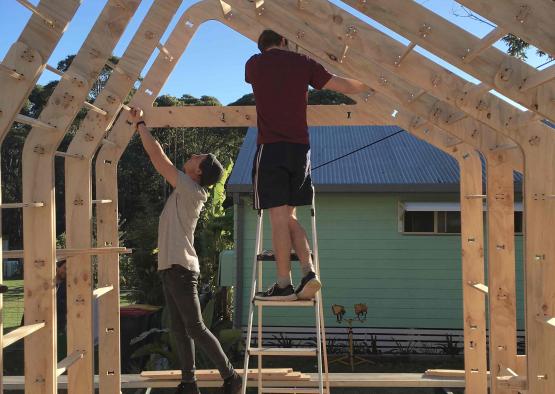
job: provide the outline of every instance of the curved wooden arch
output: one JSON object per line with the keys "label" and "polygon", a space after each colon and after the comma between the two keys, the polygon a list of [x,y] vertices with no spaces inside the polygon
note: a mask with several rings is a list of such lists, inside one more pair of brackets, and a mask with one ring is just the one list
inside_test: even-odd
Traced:
{"label": "curved wooden arch", "polygon": [[[54,393],[57,389],[55,318],[55,238],[54,161],[57,148],[78,112],[82,107],[93,84],[109,57],[139,3],[136,1],[127,3],[127,7],[123,9],[111,2],[107,3],[83,45],[73,60],[63,79],[59,82],[39,117],[39,121],[56,126],[56,131],[47,131],[33,127],[25,141],[23,152],[23,200],[44,202],[44,206],[40,208],[25,208],[24,213],[24,259],[25,323],[45,322],[45,328],[25,339],[25,385],[27,393]],[[72,386],[92,392],[93,386],[92,376],[77,376],[78,380],[74,381]],[[88,358],[92,358],[92,338],[85,338],[89,342],[85,348]],[[67,156],[66,160],[80,160],[80,158]],[[91,277],[83,279],[90,282]],[[68,288],[72,284],[68,280]],[[38,353],[36,349],[44,349]]]}
{"label": "curved wooden arch", "polygon": [[[469,357],[469,366],[468,370],[476,369],[482,372],[478,374],[469,374],[467,381],[468,387],[480,387],[480,391],[487,387],[485,369],[486,362],[485,337],[485,314],[484,299],[483,295],[471,290],[472,291],[464,291],[468,302],[465,302],[465,306],[470,305],[479,305],[479,299],[482,303],[482,308],[477,308],[466,312],[473,318],[468,320],[469,325],[474,328],[464,327],[468,328],[467,333],[467,338],[469,343],[473,343],[473,351],[474,357]],[[416,132],[416,134],[421,136],[426,137],[432,133],[432,135],[439,135],[444,134],[439,145],[441,147],[445,144],[451,142],[451,138],[447,137],[444,133],[437,132],[432,132],[428,127],[426,132],[421,123],[414,124],[414,115],[405,118],[405,122],[396,121],[404,126],[409,130],[414,132],[416,125],[416,129],[420,129],[420,133]],[[483,274],[483,260],[482,258],[481,273],[481,277],[479,274],[480,270],[478,265],[473,273],[474,278],[473,281],[482,282],[484,281]],[[118,138],[114,136],[120,131],[127,127],[126,126],[121,119],[120,121],[121,128],[116,124],[113,131],[114,134],[112,138]],[[483,233],[477,243],[472,242],[472,246],[477,246],[479,253],[483,250]],[[245,23],[242,25],[243,29],[235,29],[245,35],[246,30],[251,31],[252,29],[251,24]],[[372,102],[368,104],[367,108],[371,108],[375,109],[375,107],[370,104],[377,104],[382,102],[380,100],[372,98]],[[480,228],[483,224],[481,220],[481,215],[482,203],[480,199],[479,204],[473,204],[479,207],[480,211],[479,219]],[[151,73],[154,75],[159,75],[154,65],[145,79],[145,82]],[[461,163],[461,168],[467,168],[467,167],[471,161],[466,161],[469,156],[466,156],[467,159]],[[259,31],[260,30],[255,30],[250,35],[254,40]],[[479,185],[480,191],[474,190],[472,194],[481,194],[481,179]],[[99,160],[106,160],[101,151],[99,155]],[[236,13],[232,19],[234,23],[238,18]],[[153,98],[150,99],[146,98],[146,100],[151,100],[146,104],[152,105]],[[469,201],[465,199],[462,204],[468,206]],[[147,85],[149,90],[156,91],[151,85]],[[461,147],[455,148],[456,152],[465,145],[463,143]],[[469,238],[477,239],[476,234],[471,237],[466,237]],[[377,111],[384,113],[391,113],[391,111]],[[109,161],[112,162],[116,157],[112,156]],[[225,22],[229,21],[225,18],[219,18]],[[168,41],[168,47],[170,47],[171,37]],[[470,222],[473,223],[477,223],[476,218]],[[227,24],[233,27],[233,23],[227,22]],[[471,280],[464,275],[467,282]],[[488,140],[488,148],[492,146]],[[476,261],[475,255],[474,258],[469,261]],[[468,175],[466,179],[470,179],[471,175]],[[482,348],[482,352],[475,351]],[[481,330],[477,330],[476,327],[481,327]],[[460,159],[460,156],[456,154],[454,155]],[[481,162],[480,164],[480,176],[481,174]],[[462,195],[468,195],[468,192]],[[475,233],[478,231],[469,231]],[[516,331],[513,335],[516,337]],[[467,212],[472,212],[472,209]],[[483,230],[480,229],[481,234]],[[516,339],[515,341],[515,348],[516,346]],[[469,226],[465,226],[467,229]]]}
{"label": "curved wooden arch", "polygon": [[[28,392],[55,392],[55,342],[52,324],[54,315],[52,282],[55,253],[54,243],[53,156],[66,156],[66,186],[68,242],[73,248],[90,248],[92,211],[91,180],[91,160],[99,147],[96,166],[98,245],[117,246],[117,164],[133,132],[122,116],[115,120],[130,87],[156,45],[161,51],[131,103],[149,109],[199,25],[213,18],[254,40],[263,26],[273,28],[332,69],[359,79],[374,89],[367,95],[353,97],[360,103],[352,108],[359,119],[391,121],[389,114],[396,110],[395,123],[457,158],[461,169],[461,207],[463,220],[464,282],[484,284],[482,200],[463,196],[482,194],[480,150],[486,159],[488,175],[489,300],[491,323],[490,362],[494,379],[503,368],[517,368],[514,273],[514,241],[510,218],[513,212],[513,169],[525,174],[525,243],[527,351],[527,384],[530,392],[544,394],[555,392],[555,347],[555,330],[550,323],[555,315],[555,263],[555,243],[547,230],[555,220],[555,132],[529,113],[522,113],[491,94],[485,86],[492,86],[537,113],[553,120],[555,113],[552,103],[555,85],[549,72],[539,72],[487,46],[489,40],[501,30],[481,41],[456,32],[461,30],[415,4],[408,5],[399,0],[384,3],[382,8],[359,1],[362,11],[387,24],[413,41],[407,48],[325,0],[297,1],[262,1],[265,7],[255,10],[253,3],[242,0],[205,0],[187,9],[165,45],[156,44],[181,1],[156,1],[106,86],[89,112],[67,152],[56,153],[57,146],[83,103],[90,87],[138,5],[139,0],[109,1],[75,60],[53,94],[38,120],[25,120],[34,125],[24,147],[24,200],[42,201],[43,207],[24,209],[26,322],[44,322],[45,327],[26,340],[26,384]],[[48,53],[79,4],[74,0],[41,0],[39,11],[57,17],[53,36],[37,37],[40,15],[33,16],[26,34],[44,44],[36,57],[25,55],[27,48],[14,46],[2,64],[18,64],[17,56],[32,59],[26,64],[0,76],[16,87],[17,96],[4,117],[0,116],[0,135],[4,136],[22,103],[42,69]],[[72,317],[90,312],[90,257],[70,257],[68,276],[76,279],[69,292],[80,304],[70,306],[70,349],[85,356],[70,373],[70,391],[91,391],[91,335],[74,335],[81,329],[90,333],[90,318]],[[116,315],[104,311],[117,307],[118,255],[103,255],[99,256],[100,284],[116,288],[101,298],[101,374],[101,391],[112,393],[119,385],[118,324]],[[466,378],[468,390],[479,394],[487,392],[484,295],[464,285]],[[472,85],[411,50],[416,43],[428,48],[481,79],[484,85]],[[528,33],[531,42],[543,42],[541,33],[550,14],[549,9],[543,14],[528,12],[525,19],[537,21],[539,29],[529,33],[529,24],[507,21],[500,28]],[[418,28],[413,21],[402,26],[409,14],[391,19],[402,3],[427,20]],[[330,108],[312,108],[313,113],[345,123],[344,110],[332,113]],[[463,1],[502,21],[506,15],[484,6],[485,1]],[[45,358],[30,357],[30,350],[39,343],[46,344]],[[433,33],[438,26],[455,45],[447,48]],[[457,58],[459,49],[467,45],[473,59]],[[498,386],[493,380],[492,393],[506,394],[510,388]],[[197,112],[211,118],[213,109],[199,108]],[[36,79],[21,80],[22,70]],[[107,140],[103,134],[116,121]],[[540,10],[539,0],[527,5]],[[508,13],[518,4],[511,2]],[[0,111],[6,98],[0,98]]]}

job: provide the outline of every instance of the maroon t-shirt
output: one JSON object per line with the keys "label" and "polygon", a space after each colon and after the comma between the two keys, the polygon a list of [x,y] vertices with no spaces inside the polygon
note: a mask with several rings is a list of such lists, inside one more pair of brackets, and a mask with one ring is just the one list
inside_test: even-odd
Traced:
{"label": "maroon t-shirt", "polygon": [[245,69],[245,80],[252,85],[256,103],[258,131],[258,144],[265,144],[279,142],[287,142],[305,144],[309,144],[307,117],[308,84],[316,89],[322,89],[332,76],[324,67],[315,61],[303,55],[280,49],[271,49],[260,54],[254,55],[247,61]]}

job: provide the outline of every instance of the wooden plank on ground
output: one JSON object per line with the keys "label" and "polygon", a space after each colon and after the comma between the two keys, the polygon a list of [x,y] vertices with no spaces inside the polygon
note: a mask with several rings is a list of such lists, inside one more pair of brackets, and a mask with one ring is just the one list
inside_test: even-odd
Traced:
{"label": "wooden plank on ground", "polygon": [[[270,368],[263,368],[263,375],[265,380],[275,378],[279,379],[300,380],[306,379],[306,377],[302,376],[300,372],[295,372],[290,368],[278,368],[274,369]],[[169,370],[167,371],[142,371],[140,375],[142,377],[150,379],[168,379],[181,380],[181,370]],[[196,370],[195,375],[198,380],[221,380],[221,378],[218,370],[214,369],[207,370]],[[249,379],[256,379],[258,375],[258,369],[249,369]],[[241,375],[243,374],[243,369],[237,369],[236,372]]]}
{"label": "wooden plank on ground", "polygon": [[[436,388],[465,388],[464,378],[436,377],[426,376],[420,373],[330,373],[330,383],[331,387],[369,388],[374,387]],[[177,382],[173,379],[150,379],[135,375],[122,375],[122,389],[141,388],[175,388]],[[24,376],[5,376],[6,390],[19,390],[23,388]],[[299,387],[317,387],[318,381],[318,374],[310,373],[310,381],[303,381],[294,383]],[[199,387],[214,388],[221,387],[222,380],[202,380],[198,382]],[[264,382],[274,387],[288,387],[289,381],[270,381]],[[67,377],[63,374],[58,381],[58,388],[67,389]],[[257,381],[249,380],[248,387],[256,387]],[[98,376],[95,376],[95,387],[98,387]]]}

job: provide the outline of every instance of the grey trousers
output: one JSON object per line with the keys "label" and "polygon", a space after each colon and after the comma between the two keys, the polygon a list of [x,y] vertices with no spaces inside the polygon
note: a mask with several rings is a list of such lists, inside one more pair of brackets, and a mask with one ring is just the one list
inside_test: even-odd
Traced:
{"label": "grey trousers", "polygon": [[171,322],[171,330],[176,342],[178,356],[181,364],[183,382],[195,382],[195,343],[199,346],[215,365],[224,380],[233,375],[234,369],[223,351],[219,342],[203,322],[197,287],[199,274],[189,270],[179,265],[174,265],[170,268],[161,271],[160,275],[162,280],[164,293]]}

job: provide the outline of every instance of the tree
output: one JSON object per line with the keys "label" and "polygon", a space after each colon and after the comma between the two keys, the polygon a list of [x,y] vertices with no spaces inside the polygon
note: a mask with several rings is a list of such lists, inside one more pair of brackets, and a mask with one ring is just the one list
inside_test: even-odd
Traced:
{"label": "tree", "polygon": [[[531,45],[517,36],[511,33],[509,33],[501,39],[508,46],[507,53],[522,60],[527,60],[527,52]],[[467,8],[459,4],[459,9],[453,8],[452,12],[455,16],[469,18],[491,26],[493,28],[498,27],[473,12]],[[555,59],[539,49],[536,48],[536,54],[540,57],[546,57],[548,58],[547,62],[539,66],[540,67],[545,65],[555,60]]]}

